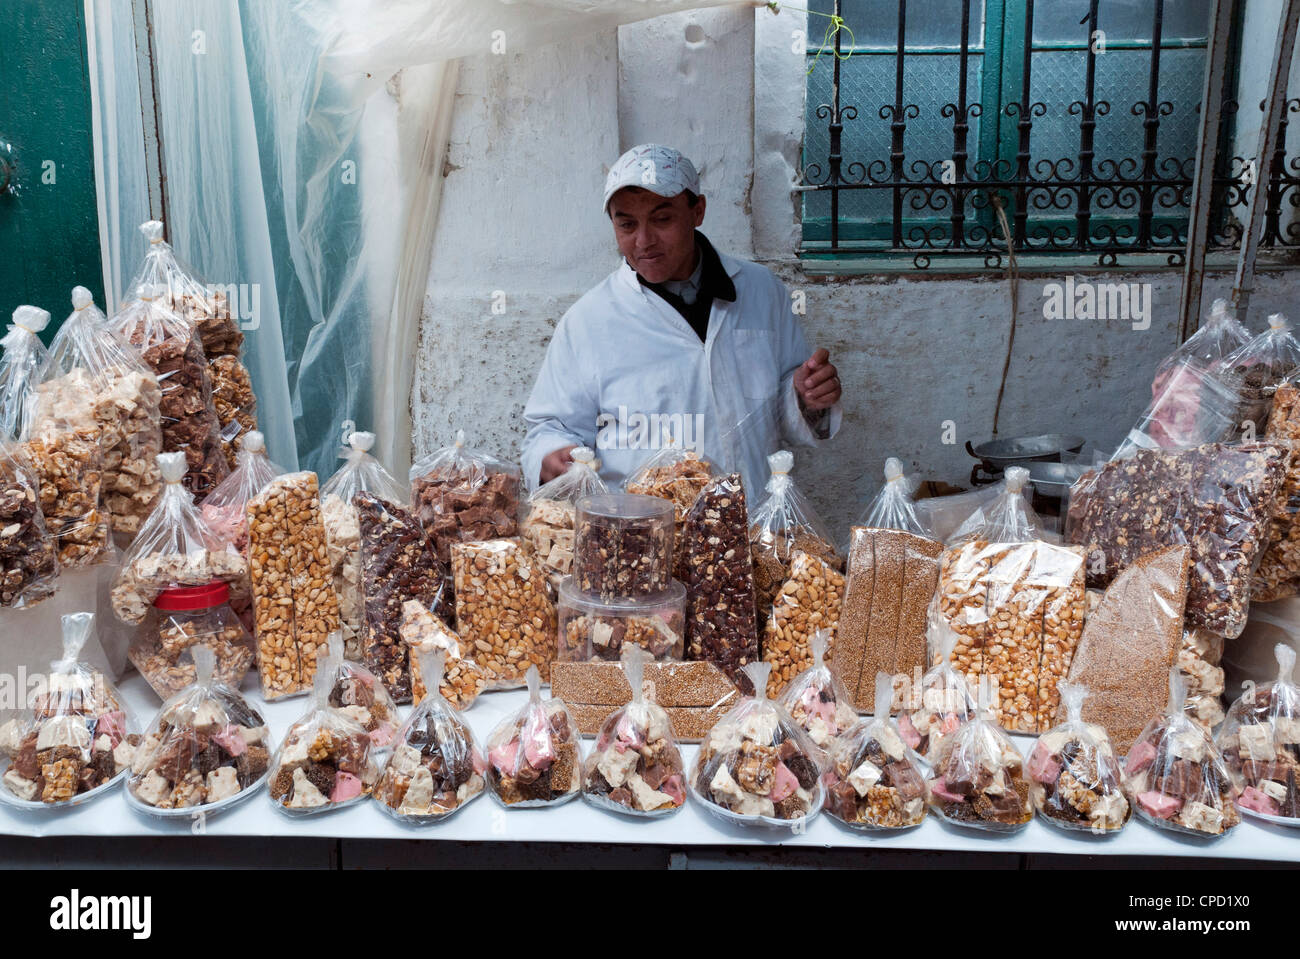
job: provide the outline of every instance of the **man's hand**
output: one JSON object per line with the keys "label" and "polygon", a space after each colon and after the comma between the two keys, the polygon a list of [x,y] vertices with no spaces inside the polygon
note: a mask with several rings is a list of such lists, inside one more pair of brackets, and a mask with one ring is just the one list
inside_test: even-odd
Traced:
{"label": "man's hand", "polygon": [[804,410],[814,412],[828,409],[836,404],[841,396],[841,386],[837,373],[836,367],[829,362],[829,355],[827,349],[819,349],[794,373],[794,386]]}
{"label": "man's hand", "polygon": [[576,448],[576,443],[553,451],[545,456],[541,463],[540,479],[542,483],[548,482],[567,471],[572,462],[571,451]]}

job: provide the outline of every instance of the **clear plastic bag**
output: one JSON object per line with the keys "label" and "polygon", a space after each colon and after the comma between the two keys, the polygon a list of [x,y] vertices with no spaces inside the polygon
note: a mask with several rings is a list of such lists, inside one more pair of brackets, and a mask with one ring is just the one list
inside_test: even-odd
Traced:
{"label": "clear plastic bag", "polygon": [[434,545],[411,513],[368,492],[357,492],[351,501],[359,519],[361,547],[361,584],[364,610],[361,646],[362,660],[382,681],[397,703],[411,702],[411,685],[407,647],[400,637],[404,619],[403,602],[417,600],[437,615],[446,617],[451,608],[446,596],[446,573],[435,552]]}
{"label": "clear plastic bag", "polygon": [[359,518],[352,499],[357,493],[367,492],[381,499],[404,507],[408,505],[409,489],[401,485],[369,452],[376,439],[374,432],[354,432],[349,435],[348,444],[338,452],[345,462],[321,488],[322,518],[326,528],[330,561],[335,588],[339,598],[345,645],[345,657],[358,662],[362,657],[360,637],[363,617],[363,599],[360,580],[361,546]]}
{"label": "clear plastic bag", "polygon": [[586,447],[578,447],[571,451],[572,464],[565,472],[534,490],[523,506],[520,524],[520,535],[526,547],[545,571],[554,597],[558,591],[560,580],[573,571],[575,539],[575,508],[578,500],[587,495],[608,493],[608,488],[598,473],[600,465],[594,451]]}
{"label": "clear plastic bag", "polygon": [[556,607],[549,597],[544,576],[536,569],[516,538],[474,543],[457,543],[452,550],[452,571],[455,584],[456,628],[466,647],[488,676],[488,689],[515,688],[523,683],[526,671],[535,665],[545,681],[549,682],[550,665],[556,654],[558,625]]}
{"label": "clear plastic bag", "polygon": [[1126,752],[1153,716],[1166,706],[1167,678],[1181,644],[1190,570],[1187,547],[1170,547],[1146,554],[1115,578],[1090,614],[1068,675],[1070,682],[1086,687],[1090,693],[1082,711],[1086,720],[1105,727],[1119,752]]}
{"label": "clear plastic bag", "polygon": [[827,780],[826,810],[832,817],[849,826],[871,830],[894,830],[910,828],[922,822],[926,812],[924,779],[919,756],[905,744],[897,727],[890,717],[893,681],[889,674],[880,671],[875,678],[876,693],[873,698],[879,705],[874,716],[857,722],[830,744],[831,765]]}
{"label": "clear plastic bag", "polygon": [[822,808],[825,792],[822,779],[830,760],[778,702],[766,698],[769,664],[752,662],[743,668],[756,694],[742,699],[712,728],[699,750],[689,780],[690,791],[709,811],[729,821],[745,824],[797,827],[808,823]]}
{"label": "clear plastic bag", "polygon": [[1166,546],[1188,545],[1192,552],[1193,572],[1186,613],[1189,625],[1205,628],[1231,639],[1242,633],[1249,610],[1251,579],[1267,545],[1270,519],[1287,469],[1288,450],[1265,444],[1235,446],[1211,444],[1187,451],[1141,450],[1125,460],[1109,462],[1082,477],[1072,486],[1066,530],[1067,540],[1086,549],[1088,585],[1103,586],[1140,557]]}
{"label": "clear plastic bag", "polygon": [[[775,698],[811,664],[820,665],[821,659],[815,648],[817,637],[821,637],[822,651],[827,656],[833,655],[845,589],[845,577],[818,557],[796,550],[791,561],[789,578],[782,584],[769,611],[762,647],[762,658],[772,666],[768,691],[769,697]],[[852,694],[848,694],[847,704],[852,708]]]}
{"label": "clear plastic bag", "polygon": [[999,727],[992,711],[998,700],[997,681],[988,674],[980,677],[976,715],[940,743],[933,753],[931,778],[927,781],[927,799],[933,812],[950,823],[995,832],[1012,832],[1020,830],[1033,818],[1029,784],[1025,777],[1023,758],[1011,740]]}
{"label": "clear plastic bag", "polygon": [[372,750],[372,736],[348,710],[334,708],[331,701],[342,659],[342,646],[339,642],[316,675],[313,708],[289,727],[271,761],[268,780],[269,797],[284,812],[295,815],[309,815],[333,810],[362,801],[369,796],[381,771]]}
{"label": "clear plastic bag", "polygon": [[1114,834],[1121,830],[1131,817],[1131,806],[1124,792],[1122,773],[1105,727],[1082,721],[1082,705],[1088,694],[1086,687],[1073,684],[1061,684],[1061,696],[1066,718],[1062,724],[1042,734],[1030,751],[1027,768],[1031,782],[1031,795],[1036,813],[1046,821],[1068,830],[1086,830],[1098,835]]}
{"label": "clear plastic bag", "polygon": [[38,480],[21,446],[0,437],[0,607],[22,608],[31,606],[51,596],[55,591],[60,570],[58,563],[54,538],[48,533],[41,508]]}
{"label": "clear plastic bag", "polygon": [[279,476],[248,501],[249,531],[248,563],[254,603],[253,616],[263,697],[268,700],[308,692],[312,688],[318,657],[323,656],[330,636],[340,630],[339,608],[330,571],[325,528],[321,517],[317,474],[308,470]]}
{"label": "clear plastic bag", "polygon": [[1209,734],[1185,714],[1186,687],[1177,667],[1170,670],[1168,705],[1164,715],[1153,718],[1128,752],[1125,763],[1126,784],[1139,816],[1152,826],[1202,838],[1223,836],[1241,821],[1233,801],[1233,788],[1229,775]]}
{"label": "clear plastic bag", "polygon": [[111,600],[115,614],[126,624],[138,624],[143,620],[160,592],[165,589],[187,586],[203,586],[215,578],[228,582],[234,595],[247,595],[248,564],[243,555],[221,541],[208,529],[183,482],[186,472],[186,460],[181,452],[159,454],[157,458],[165,489],[156,507],[125,554],[122,568],[112,585]]}
{"label": "clear plastic bag", "polygon": [[778,702],[819,748],[828,749],[832,740],[855,723],[858,719],[851,696],[837,675],[825,664],[824,659],[834,635],[830,631],[819,629],[810,636],[808,643],[810,660],[809,665],[778,690],[770,674],[766,695]]}
{"label": "clear plastic bag", "polygon": [[1187,449],[1208,443],[1235,440],[1238,423],[1236,417],[1238,402],[1236,391],[1212,372],[1188,364],[1174,368],[1165,378],[1163,389],[1155,394],[1151,402],[1111,458],[1124,459],[1141,449]]}
{"label": "clear plastic bag", "polygon": [[1220,361],[1250,340],[1250,332],[1229,312],[1226,300],[1217,299],[1212,302],[1206,321],[1187,340],[1161,362],[1155,372],[1152,385],[1152,396],[1157,396],[1166,390],[1170,379],[1176,377],[1183,368],[1205,371],[1214,368]]}
{"label": "clear plastic bag", "polygon": [[1270,602],[1300,594],[1300,376],[1293,376],[1277,386],[1265,438],[1269,443],[1290,451],[1290,458],[1284,478],[1275,498],[1267,547],[1252,580],[1251,595],[1253,601]]}
{"label": "clear plastic bag", "polygon": [[104,458],[95,429],[48,428],[30,437],[24,445],[24,455],[39,483],[41,507],[47,531],[54,541],[60,567],[66,569],[90,566],[114,561],[116,557],[108,516],[100,509]]}
{"label": "clear plastic bag", "polygon": [[252,795],[267,777],[273,746],[269,730],[261,714],[235,691],[213,679],[214,655],[206,646],[190,648],[196,670],[196,683],[164,703],[136,752],[127,786],[128,800],[143,811],[159,816],[190,816],[199,806],[209,816]]}
{"label": "clear plastic bag", "polygon": [[160,407],[163,447],[168,452],[184,452],[187,463],[186,487],[199,499],[211,492],[230,471],[221,444],[221,432],[212,399],[211,380],[201,343],[192,326],[168,305],[165,285],[135,287],[136,296],[108,321],[109,327],[140,352],[145,363],[156,375],[160,390]]}
{"label": "clear plastic bag", "polygon": [[416,461],[410,471],[412,504],[421,523],[433,539],[439,560],[445,564],[450,562],[451,545],[456,542],[474,542],[517,536],[521,474],[517,466],[503,462],[483,451],[466,446],[464,430],[457,430],[454,446],[442,448]]}
{"label": "clear plastic bag", "polygon": [[686,794],[684,762],[673,737],[668,714],[654,701],[653,690],[647,695],[642,682],[644,664],[649,661],[649,653],[630,644],[623,647],[621,661],[632,695],[630,703],[612,712],[603,723],[594,748],[584,763],[584,798],[596,805],[620,813],[637,817],[660,818],[678,810],[685,802]]}
{"label": "clear plastic bag", "polygon": [[134,535],[152,510],[162,489],[155,458],[162,449],[159,388],[157,378],[131,346],[111,329],[86,288],[77,286],[72,292],[73,310],[52,339],[49,366],[32,396],[31,434],[38,435],[65,428],[93,430],[103,454],[101,503],[115,532]]}
{"label": "clear plastic bag", "polygon": [[526,704],[494,728],[487,741],[488,755],[487,783],[494,797],[503,805],[509,807],[531,807],[557,805],[578,796],[582,786],[582,762],[580,733],[564,702],[554,698],[543,701],[540,694],[541,678],[536,666],[530,666],[525,677],[529,696]]}
{"label": "clear plastic bag", "polygon": [[0,728],[0,745],[9,759],[1,781],[0,798],[50,807],[77,805],[99,795],[128,770],[141,739],[134,719],[117,690],[98,669],[78,659],[93,626],[93,613],[82,612],[62,616],[62,658],[51,663],[43,684],[22,693],[32,696],[33,720],[15,719]]}
{"label": "clear plastic bag", "polygon": [[[376,755],[392,746],[399,721],[397,707],[378,678],[366,668],[343,657],[343,635],[341,631],[330,635],[327,656],[323,664],[327,703],[332,708],[340,711],[363,728],[369,737],[372,749]],[[318,668],[318,677],[322,675]]]}
{"label": "clear plastic bag", "polygon": [[1300,789],[1296,786],[1300,773],[1300,689],[1293,678],[1297,652],[1291,647],[1280,642],[1275,648],[1278,670],[1277,680],[1256,686],[1248,683],[1245,693],[1233,703],[1216,739],[1216,745],[1237,791],[1236,805],[1242,810],[1265,820],[1300,826]]}
{"label": "clear plastic bag", "polygon": [[869,503],[857,525],[873,529],[899,530],[923,537],[933,538],[929,527],[918,515],[912,496],[915,486],[912,480],[904,474],[901,460],[889,456],[884,466],[885,484]]}
{"label": "clear plastic bag", "polygon": [[907,746],[930,761],[945,737],[955,732],[975,715],[976,705],[969,679],[953,663],[953,652],[960,636],[942,621],[931,625],[930,635],[935,663],[921,678],[919,686],[913,686],[905,697],[904,711],[899,718],[899,730]]}
{"label": "clear plastic bag", "polygon": [[420,666],[422,652],[442,651],[445,655],[440,695],[457,709],[468,709],[489,683],[488,672],[476,663],[455,631],[441,618],[417,600],[403,601],[403,620],[400,629],[401,639],[408,649],[412,703],[419,704],[428,692]]}
{"label": "clear plastic bag", "polygon": [[241,553],[246,552],[248,544],[248,526],[247,503],[278,476],[283,475],[284,470],[267,457],[263,434],[257,430],[243,436],[234,470],[202,501],[201,514],[209,529],[216,538],[231,545]]}
{"label": "clear plastic bag", "polygon": [[0,341],[3,352],[0,356],[0,435],[19,439],[26,436],[32,393],[42,379],[50,360],[49,352],[38,335],[49,325],[50,313],[37,307],[23,305],[14,310],[11,324]]}
{"label": "clear plastic bag", "polygon": [[[928,664],[926,653],[926,612],[937,585],[941,543],[930,534],[909,496],[909,484],[897,459],[891,458],[886,463],[886,483],[865,512],[861,525],[851,527],[844,597],[832,663],[861,710],[874,710],[874,677],[880,670],[895,676],[895,688],[910,680],[917,681]],[[904,708],[896,692],[894,708]]]}
{"label": "clear plastic bag", "polygon": [[[435,691],[421,700],[401,727],[374,794],[384,810],[399,820],[415,824],[433,823],[450,816],[483,792],[487,765],[474,733],[459,712]],[[439,651],[422,653],[421,672],[428,677],[431,689],[440,688],[444,653]]]}
{"label": "clear plastic bag", "polygon": [[749,678],[741,667],[760,659],[745,493],[739,473],[734,473],[708,482],[689,512],[679,556],[687,579],[683,580],[688,592],[686,615],[688,659],[714,663],[747,695]]}
{"label": "clear plastic bag", "polygon": [[844,560],[833,544],[829,531],[810,503],[794,483],[790,474],[794,460],[793,453],[782,450],[768,456],[771,475],[766,486],[767,496],[750,511],[749,539],[753,565],[759,630],[764,631],[774,602],[783,585],[791,577],[791,562],[797,551],[817,558],[839,574],[844,571]]}
{"label": "clear plastic bag", "polygon": [[1289,321],[1281,313],[1268,316],[1269,328],[1227,356],[1215,367],[1214,373],[1236,392],[1237,402],[1233,422],[1236,429],[1248,431],[1246,439],[1265,434],[1277,386],[1290,376],[1300,372],[1300,342],[1291,335]]}
{"label": "clear plastic bag", "polygon": [[623,487],[628,493],[653,496],[669,500],[674,504],[676,552],[673,577],[685,583],[684,529],[687,516],[698,496],[711,481],[722,474],[718,467],[695,451],[686,449],[679,442],[670,436],[665,438],[662,446],[638,469],[627,477]]}
{"label": "clear plastic bag", "polygon": [[998,682],[1000,700],[992,706],[994,718],[1010,732],[1037,733],[1053,724],[1059,699],[1055,684],[1066,675],[1080,638],[1087,608],[1083,551],[1075,547],[1058,546],[1044,540],[1040,521],[1021,493],[1029,473],[1021,467],[1009,467],[1000,495],[970,515],[940,559],[939,583],[931,613],[960,634],[953,655],[958,667],[972,678],[988,674]]}

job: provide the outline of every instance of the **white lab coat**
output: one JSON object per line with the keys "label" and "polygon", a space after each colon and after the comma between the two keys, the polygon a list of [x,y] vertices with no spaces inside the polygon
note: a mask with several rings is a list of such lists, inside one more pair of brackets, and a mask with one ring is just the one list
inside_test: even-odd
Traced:
{"label": "white lab coat", "polygon": [[[801,414],[793,384],[793,372],[812,355],[785,285],[764,266],[720,255],[721,263],[736,287],[736,302],[713,301],[706,343],[674,308],[641,284],[627,261],[569,308],[557,326],[523,415],[529,427],[522,448],[522,469],[531,489],[537,485],[543,458],[555,449],[574,444],[594,447],[601,462],[601,474],[611,485],[620,484],[663,445],[663,432],[670,432],[721,467],[741,471],[751,503],[760,499],[769,474],[765,457],[787,444],[815,446],[823,442]],[[827,418],[830,436],[838,430],[842,413],[837,403]]]}

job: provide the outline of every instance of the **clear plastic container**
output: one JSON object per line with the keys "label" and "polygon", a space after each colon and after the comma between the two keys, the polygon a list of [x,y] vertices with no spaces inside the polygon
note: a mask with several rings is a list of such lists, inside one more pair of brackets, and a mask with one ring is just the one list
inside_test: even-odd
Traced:
{"label": "clear plastic container", "polygon": [[654,595],[667,589],[672,577],[673,540],[675,516],[672,502],[656,497],[623,493],[606,493],[585,496],[578,501],[576,508],[573,580],[585,592],[595,593],[605,600]]}
{"label": "clear plastic container", "polygon": [[164,700],[196,682],[196,667],[185,651],[197,644],[213,649],[216,659],[214,674],[216,681],[237,690],[254,662],[256,649],[253,638],[229,605],[230,587],[225,581],[216,580],[206,585],[163,590],[157,597],[128,652],[129,658],[157,694]]}
{"label": "clear plastic container", "polygon": [[686,589],[679,581],[670,579],[667,588],[657,595],[635,598],[603,600],[600,595],[579,589],[572,577],[566,577],[559,586],[557,662],[619,661],[622,647],[629,642],[645,649],[655,661],[681,660],[684,654]]}

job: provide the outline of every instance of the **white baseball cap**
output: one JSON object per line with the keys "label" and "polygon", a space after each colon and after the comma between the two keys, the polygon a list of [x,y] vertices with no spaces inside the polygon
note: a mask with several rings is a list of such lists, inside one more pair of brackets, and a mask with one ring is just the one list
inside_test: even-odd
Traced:
{"label": "white baseball cap", "polygon": [[613,194],[626,187],[639,187],[665,197],[673,197],[687,190],[698,195],[700,191],[698,172],[692,162],[676,149],[656,144],[643,144],[631,148],[620,157],[609,171],[605,185],[603,207],[606,211]]}

